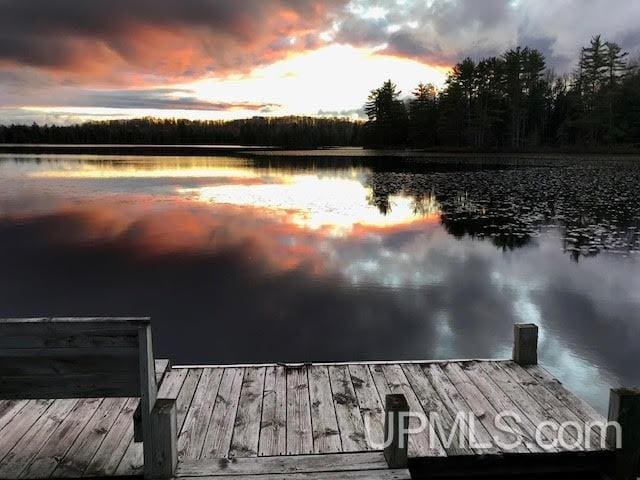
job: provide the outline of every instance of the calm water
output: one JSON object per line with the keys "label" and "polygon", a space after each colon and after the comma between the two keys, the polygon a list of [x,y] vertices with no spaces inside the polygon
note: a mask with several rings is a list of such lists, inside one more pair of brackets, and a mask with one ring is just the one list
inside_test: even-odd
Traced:
{"label": "calm water", "polygon": [[0,155],[0,315],[152,315],[157,356],[168,356],[176,363],[509,357],[513,322],[535,322],[541,326],[540,361],[567,384],[601,410],[606,407],[609,385],[639,385],[640,327],[640,171],[634,162],[587,161],[579,158],[511,166],[487,159],[456,167],[446,162],[427,165],[402,159],[238,158],[30,156]]}

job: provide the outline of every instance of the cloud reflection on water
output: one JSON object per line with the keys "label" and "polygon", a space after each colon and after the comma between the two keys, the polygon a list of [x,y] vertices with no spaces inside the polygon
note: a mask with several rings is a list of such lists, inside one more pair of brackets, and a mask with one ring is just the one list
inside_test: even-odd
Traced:
{"label": "cloud reflection on water", "polygon": [[400,192],[392,196],[393,212],[385,217],[369,198],[366,169],[302,172],[195,163],[192,176],[178,166],[136,165],[135,176],[121,167],[73,162],[13,164],[0,163],[0,315],[153,315],[158,355],[169,355],[176,363],[268,361],[501,357],[510,355],[511,323],[533,321],[542,325],[541,360],[570,386],[601,408],[606,404],[606,384],[634,384],[639,381],[633,360],[640,352],[630,340],[639,336],[640,282],[637,260],[601,254],[575,263],[564,252],[552,231],[517,249],[503,251],[490,242],[465,236],[455,239],[440,222],[437,202],[427,201],[434,209],[415,209],[415,199]]}

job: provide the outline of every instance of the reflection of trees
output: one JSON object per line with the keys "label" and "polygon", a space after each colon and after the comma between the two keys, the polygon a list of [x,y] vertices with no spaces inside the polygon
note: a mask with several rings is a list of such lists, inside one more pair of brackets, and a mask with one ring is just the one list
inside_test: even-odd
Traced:
{"label": "reflection of trees", "polygon": [[429,212],[430,205],[437,204],[441,213],[441,223],[448,233],[457,238],[468,236],[475,239],[489,240],[499,248],[513,250],[527,245],[544,231],[560,231],[562,249],[575,260],[607,251],[625,254],[640,251],[640,193],[636,189],[640,176],[636,169],[614,168],[567,168],[521,169],[494,171],[429,172],[425,173],[374,171],[367,179],[367,184],[371,189],[369,203],[376,206],[384,215],[391,211],[390,195],[404,195],[412,198],[414,214],[423,216]]}

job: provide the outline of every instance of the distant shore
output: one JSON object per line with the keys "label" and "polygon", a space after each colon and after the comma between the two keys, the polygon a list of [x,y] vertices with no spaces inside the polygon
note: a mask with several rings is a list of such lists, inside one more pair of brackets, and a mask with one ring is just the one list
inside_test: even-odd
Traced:
{"label": "distant shore", "polygon": [[262,157],[332,157],[375,157],[379,158],[388,157],[413,159],[426,158],[443,158],[496,157],[537,157],[542,158],[586,156],[593,157],[640,157],[640,145],[627,146],[614,148],[603,148],[578,150],[574,149],[548,149],[509,151],[503,150],[439,149],[380,149],[360,147],[328,147],[295,149],[271,146],[213,145],[159,145],[137,144],[28,144],[0,144],[0,154],[34,154],[102,155],[167,156],[216,156],[220,155]]}

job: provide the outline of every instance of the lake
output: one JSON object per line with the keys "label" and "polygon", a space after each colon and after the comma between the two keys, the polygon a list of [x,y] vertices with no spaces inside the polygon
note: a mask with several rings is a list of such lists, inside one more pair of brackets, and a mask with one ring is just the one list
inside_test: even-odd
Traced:
{"label": "lake", "polygon": [[174,157],[4,154],[0,156],[0,316],[151,315],[156,355],[170,357],[174,364],[510,357],[513,322],[534,322],[541,326],[540,363],[600,410],[606,409],[609,386],[640,384],[640,170],[636,159],[449,157],[422,159],[382,156],[270,153],[260,156]]}

